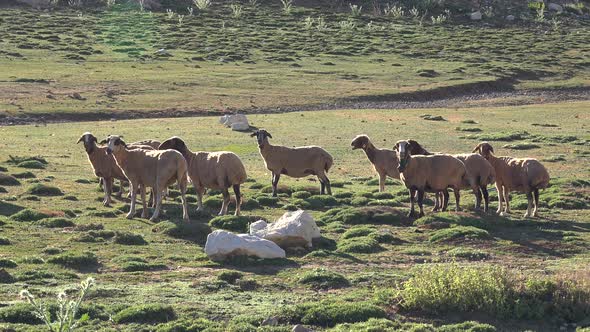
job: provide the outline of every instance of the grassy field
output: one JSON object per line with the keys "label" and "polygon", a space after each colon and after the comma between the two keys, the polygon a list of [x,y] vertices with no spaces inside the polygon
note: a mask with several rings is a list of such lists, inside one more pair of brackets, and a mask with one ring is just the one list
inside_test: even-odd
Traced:
{"label": "grassy field", "polygon": [[[145,12],[119,5],[105,11],[82,11],[66,10],[43,12],[18,9],[2,9],[0,16],[0,117],[88,120],[113,117],[141,117],[150,114],[174,115],[218,113],[236,110],[256,112],[314,105],[330,105],[358,100],[395,99],[400,94],[488,82],[491,90],[513,87],[524,89],[587,87],[590,30],[586,21],[556,17],[556,21],[505,23],[432,24],[428,16],[422,21],[407,15],[398,19],[367,14],[351,18],[349,13],[334,13],[324,9],[296,7],[291,15],[282,14],[278,7],[265,5],[256,7],[244,5],[241,17],[233,17],[230,5],[217,5],[207,11],[188,16],[184,9],[173,14]],[[155,54],[161,47],[167,51],[165,55]],[[178,15],[184,15],[181,23]]]}
{"label": "grassy field", "polygon": [[[246,133],[233,132],[217,123],[217,117],[89,122],[28,126],[0,127],[0,164],[3,173],[18,176],[18,185],[0,184],[0,283],[0,328],[37,332],[41,327],[17,294],[22,288],[51,303],[59,290],[73,295],[77,283],[90,275],[97,280],[82,311],[91,317],[82,328],[89,331],[290,331],[293,324],[302,323],[316,330],[353,331],[469,331],[573,330],[590,324],[590,255],[589,178],[590,165],[588,101],[515,107],[466,109],[392,110],[342,110],[250,116],[251,125],[271,131],[274,144],[295,145],[320,144],[334,156],[335,164],[329,175],[334,185],[334,198],[315,196],[320,184],[310,179],[281,179],[282,193],[276,201],[267,193],[271,175],[265,170],[254,139]],[[179,199],[167,198],[162,219],[157,225],[142,219],[126,220],[127,201],[118,200],[113,208],[101,207],[102,195],[86,159],[83,147],[74,143],[84,131],[91,131],[98,137],[120,133],[129,141],[147,138],[163,139],[179,134],[192,150],[231,150],[244,160],[250,180],[244,186],[244,218],[212,221],[243,232],[248,222],[260,218],[272,221],[288,210],[300,207],[312,212],[324,236],[311,252],[295,251],[283,260],[237,259],[222,263],[210,261],[202,251],[212,215],[196,213],[195,195],[190,195],[191,224],[182,225]],[[527,202],[521,194],[512,196],[513,214],[508,218],[471,213],[474,198],[464,191],[461,213],[430,214],[418,220],[407,220],[408,194],[396,180],[387,184],[386,193],[377,193],[377,180],[364,153],[350,150],[350,139],[361,133],[369,134],[376,146],[391,148],[398,139],[415,138],[431,151],[468,152],[482,139],[491,141],[498,155],[533,156],[544,162],[552,177],[551,187],[541,193],[541,219],[521,219]],[[209,212],[215,213],[220,205],[220,195],[212,191],[205,201]],[[47,162],[18,164],[11,160],[34,155]],[[279,326],[260,326],[263,319],[275,316]],[[443,117],[443,121],[429,121],[420,117],[426,113]],[[497,206],[495,190],[491,191],[493,211]]]}

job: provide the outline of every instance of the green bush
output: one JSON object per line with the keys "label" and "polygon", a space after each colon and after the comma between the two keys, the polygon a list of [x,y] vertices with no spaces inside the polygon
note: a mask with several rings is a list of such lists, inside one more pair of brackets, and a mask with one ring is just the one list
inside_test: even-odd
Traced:
{"label": "green bush", "polygon": [[51,247],[47,247],[42,250],[42,253],[49,255],[54,255],[59,254],[63,252],[63,249],[59,248]]}
{"label": "green bush", "polygon": [[311,203],[312,200],[319,201],[324,206],[333,206],[338,204],[338,201],[333,196],[327,195],[315,195],[308,197],[306,200]]}
{"label": "green bush", "polygon": [[354,196],[354,193],[352,192],[346,191],[344,192],[338,192],[333,194],[333,198],[334,197],[338,199],[339,198],[350,198]]}
{"label": "green bush", "polygon": [[0,173],[0,185],[7,186],[16,186],[20,185],[20,182],[14,177],[10,175],[2,173]]}
{"label": "green bush", "polygon": [[299,209],[296,205],[292,204],[285,204],[282,208],[287,211],[295,211]]}
{"label": "green bush", "polygon": [[17,303],[12,305],[0,308],[0,322],[10,323],[31,324],[41,324],[42,322],[34,313],[34,307],[27,303]]}
{"label": "green bush", "polygon": [[[377,178],[372,178],[369,180],[365,181],[365,185],[373,186],[378,185],[379,185],[379,179]],[[399,182],[390,178],[386,178],[385,183],[387,185],[395,185],[399,183]]]}
{"label": "green bush", "polygon": [[442,229],[436,231],[430,236],[429,241],[432,242],[442,242],[454,240],[459,239],[489,239],[490,237],[489,233],[485,230],[470,226],[458,226],[450,228]]}
{"label": "green bush", "polygon": [[386,315],[385,311],[376,305],[366,302],[333,302],[321,301],[323,302],[306,303],[297,305],[286,309],[283,315],[285,319],[292,323],[299,323],[329,327],[342,323],[347,323],[364,322],[372,318],[384,318]]}
{"label": "green bush", "polygon": [[34,210],[30,209],[24,209],[15,214],[14,214],[10,217],[12,220],[19,221],[23,222],[36,221],[50,217],[48,214]]}
{"label": "green bush", "polygon": [[134,306],[124,309],[116,314],[113,318],[114,323],[130,323],[151,324],[164,323],[176,319],[176,315],[172,307],[168,305],[156,304],[144,304]]}
{"label": "green bush", "polygon": [[405,225],[409,223],[409,219],[405,215],[405,213],[395,208],[376,206],[374,207],[352,208],[347,208],[333,209],[328,211],[321,216],[318,220],[328,224],[334,222],[341,222],[344,224],[354,225],[359,224],[379,224],[400,225]]}
{"label": "green bush", "polygon": [[36,161],[45,165],[49,164],[48,163],[46,159],[40,156],[27,157],[13,156],[9,156],[9,158],[6,162],[17,165],[23,162],[32,161]]}
{"label": "green bush", "polygon": [[0,186],[0,193],[8,193],[8,192],[5,188]]}
{"label": "green bush", "polygon": [[[284,194],[291,195],[291,194],[293,191],[293,189],[289,188],[288,186],[282,185],[278,185],[277,190],[277,194]],[[272,185],[266,185],[268,186],[264,186],[260,191],[260,192],[268,194],[272,193]],[[296,191],[302,191],[300,190],[294,190]]]}
{"label": "green bush", "polygon": [[18,266],[18,264],[12,260],[5,258],[0,258],[0,268],[14,268]]}
{"label": "green bush", "polygon": [[32,169],[43,169],[46,167],[45,164],[42,163],[36,160],[27,160],[17,164],[17,167]]}
{"label": "green bush", "polygon": [[248,231],[249,223],[254,221],[251,217],[241,216],[226,215],[224,216],[218,216],[210,220],[209,225],[212,227],[240,233],[244,233]]}
{"label": "green bush", "polygon": [[308,210],[312,208],[312,205],[307,201],[303,199],[294,199],[291,204],[297,208],[299,209]]}
{"label": "green bush", "polygon": [[356,197],[351,200],[350,204],[354,206],[364,206],[368,205],[371,200],[369,198],[363,197]]}
{"label": "green bush", "polygon": [[162,270],[167,268],[166,264],[150,263],[135,261],[130,261],[125,263],[122,266],[122,270],[126,272],[145,271],[149,271]]}
{"label": "green bush", "polygon": [[[338,332],[348,332],[352,331],[367,332],[396,331],[401,331],[401,323],[393,321],[383,318],[371,318],[365,322],[355,323],[349,323],[339,324],[329,331]],[[425,331],[419,331],[422,332],[427,332]]]}
{"label": "green bush", "polygon": [[358,226],[360,227],[355,227],[351,228],[344,233],[343,233],[341,237],[342,239],[346,239],[358,237],[362,237],[367,236],[375,232],[375,229],[373,228],[368,227],[364,226]]}
{"label": "green bush", "polygon": [[141,234],[137,234],[129,232],[116,232],[113,241],[116,243],[124,245],[147,245],[148,243],[143,237]]}
{"label": "green bush", "polygon": [[14,173],[11,175],[15,178],[22,179],[31,179],[36,178],[36,175],[33,173],[29,171],[25,171],[27,172]]}
{"label": "green bush", "polygon": [[57,228],[72,227],[76,226],[74,222],[68,219],[64,218],[49,218],[39,221],[39,225],[49,228]]}
{"label": "green bush", "polygon": [[428,215],[415,220],[413,225],[419,226],[423,226],[442,223],[449,224],[453,224],[465,226],[474,226],[476,227],[485,225],[485,222],[482,218],[473,216],[468,214],[444,212]]}
{"label": "green bush", "polygon": [[310,192],[306,191],[295,191],[297,192],[293,192],[291,196],[293,198],[301,199],[305,199],[311,197],[312,195]]}
{"label": "green bush", "polygon": [[260,196],[256,197],[256,199],[261,206],[273,207],[276,206],[279,201],[279,198],[277,197],[265,196]]}
{"label": "green bush", "polygon": [[48,259],[48,262],[51,263],[63,266],[68,268],[79,269],[79,270],[83,269],[96,267],[99,263],[96,255],[90,252],[77,253],[73,252],[66,252],[66,253],[55,256]]}
{"label": "green bush", "polygon": [[206,224],[201,223],[193,221],[188,222],[178,222],[176,223],[168,221],[164,221],[157,224],[153,227],[153,231],[177,238],[186,239],[192,240],[198,242],[204,242],[211,231],[211,228]]}
{"label": "green bush", "polygon": [[192,320],[179,320],[170,322],[163,324],[158,325],[156,332],[195,332],[208,331],[215,332],[219,328],[221,332],[221,323],[217,322],[213,322],[204,318],[199,318]]}
{"label": "green bush", "polygon": [[32,195],[45,196],[61,196],[65,194],[58,188],[54,186],[51,186],[39,183],[32,186],[27,190],[27,194],[28,193]]}
{"label": "green bush", "polygon": [[334,289],[346,287],[350,286],[350,282],[343,275],[321,268],[316,269],[304,272],[301,276],[298,281],[301,284],[307,285],[315,289]]}
{"label": "green bush", "polygon": [[337,247],[339,251],[349,253],[372,253],[377,252],[383,250],[383,249],[376,240],[370,237],[366,236],[364,237],[357,237],[343,240],[339,241]]}
{"label": "green bush", "polygon": [[258,201],[254,199],[247,199],[242,202],[241,209],[244,210],[248,211],[251,210],[258,209],[261,207]]}
{"label": "green bush", "polygon": [[217,277],[218,280],[224,281],[230,284],[235,284],[237,280],[242,278],[244,276],[243,273],[236,271],[222,271]]}
{"label": "green bush", "polygon": [[484,251],[458,247],[459,248],[454,248],[448,251],[447,254],[452,257],[456,257],[470,259],[468,260],[477,261],[487,259],[491,256],[489,254],[485,252]]}
{"label": "green bush", "polygon": [[203,205],[205,208],[212,209],[216,209],[214,210],[220,209],[223,203],[223,199],[220,197],[214,196],[210,196],[204,199],[203,200]]}

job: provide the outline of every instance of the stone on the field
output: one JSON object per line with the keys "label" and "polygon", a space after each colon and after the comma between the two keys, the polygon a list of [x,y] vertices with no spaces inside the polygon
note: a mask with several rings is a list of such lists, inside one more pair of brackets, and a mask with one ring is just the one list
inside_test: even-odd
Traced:
{"label": "stone on the field", "polygon": [[262,258],[286,258],[285,251],[273,242],[259,237],[246,234],[236,234],[222,230],[216,230],[208,235],[205,247],[205,252],[212,260],[223,260],[232,256],[252,256]]}
{"label": "stone on the field", "polygon": [[320,237],[320,231],[313,218],[307,211],[300,210],[285,213],[281,218],[274,222],[269,224],[262,220],[256,222],[250,225],[250,234],[269,240],[274,242],[283,248],[294,247],[312,247],[312,239]]}

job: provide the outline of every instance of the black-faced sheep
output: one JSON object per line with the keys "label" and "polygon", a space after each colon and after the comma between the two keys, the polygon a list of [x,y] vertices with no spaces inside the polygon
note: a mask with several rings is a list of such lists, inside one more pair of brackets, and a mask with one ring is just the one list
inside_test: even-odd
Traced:
{"label": "black-faced sheep", "polygon": [[[511,191],[521,192],[526,194],[528,202],[527,211],[523,217],[529,217],[534,204],[533,216],[538,216],[539,194],[539,189],[543,189],[548,186],[550,178],[548,171],[537,159],[528,158],[496,157],[492,146],[487,142],[482,142],[477,145],[473,151],[478,153],[487,159],[494,168],[496,177],[496,186],[498,194],[499,204],[497,212],[501,215],[510,214],[509,195]],[[503,212],[503,200],[507,204]]]}
{"label": "black-faced sheep", "polygon": [[398,159],[395,151],[387,149],[380,149],[375,147],[367,135],[358,135],[352,140],[351,145],[353,150],[362,149],[378,174],[379,176],[379,191],[382,192],[385,190],[385,182],[387,176],[400,180],[400,174],[398,170]]}
{"label": "black-faced sheep", "polygon": [[272,172],[272,195],[277,197],[277,187],[281,174],[296,178],[299,178],[311,175],[316,175],[321,184],[321,194],[327,193],[331,196],[331,187],[330,182],[326,174],[333,165],[333,157],[326,151],[320,147],[316,146],[307,146],[291,148],[283,146],[274,146],[269,143],[268,138],[272,138],[271,134],[264,129],[260,129],[251,134],[252,138],[256,136],[260,153],[265,163],[266,168]]}
{"label": "black-faced sheep", "polygon": [[156,204],[154,212],[150,220],[154,221],[158,219],[162,201],[162,192],[167,186],[177,182],[181,195],[183,210],[183,219],[187,222],[189,218],[187,204],[185,196],[187,188],[187,164],[182,154],[175,150],[162,150],[128,149],[124,141],[118,136],[113,135],[108,137],[106,141],[107,145],[107,153],[112,154],[122,171],[130,182],[131,202],[130,211],[127,216],[128,219],[134,218],[135,212],[136,194],[139,187],[142,195],[143,207],[142,218],[147,218],[147,206],[145,196],[146,192],[145,187],[151,187],[155,193],[155,200]]}
{"label": "black-faced sheep", "polygon": [[246,181],[247,177],[245,168],[240,158],[234,153],[225,151],[215,152],[191,152],[181,138],[177,137],[172,137],[162,143],[159,147],[160,150],[169,149],[173,149],[180,152],[184,157],[188,164],[188,174],[196,190],[198,201],[198,210],[203,209],[202,201],[202,197],[207,188],[221,190],[223,194],[223,203],[219,215],[223,215],[227,214],[230,198],[228,188],[233,187],[236,198],[236,208],[235,215],[240,215],[241,200],[240,185]]}

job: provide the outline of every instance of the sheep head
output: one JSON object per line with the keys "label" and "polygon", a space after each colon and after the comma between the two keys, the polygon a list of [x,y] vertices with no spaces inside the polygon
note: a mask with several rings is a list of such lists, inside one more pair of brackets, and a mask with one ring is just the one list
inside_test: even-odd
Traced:
{"label": "sheep head", "polygon": [[358,135],[351,141],[352,150],[361,149],[366,149],[370,141],[369,137],[366,135]]}
{"label": "sheep head", "polygon": [[111,135],[109,135],[105,140],[101,141],[101,145],[103,142],[107,144],[107,153],[110,155],[119,151],[126,148],[127,146],[125,142],[122,139],[123,136]]}
{"label": "sheep head", "polygon": [[159,145],[158,150],[174,149],[182,153],[187,149],[185,142],[179,137],[175,136],[172,137],[166,140]]}
{"label": "sheep head", "polygon": [[257,138],[258,146],[261,147],[264,145],[265,141],[267,141],[267,137],[270,138],[272,138],[271,134],[267,131],[264,129],[260,129],[258,130],[257,130],[250,135],[251,137],[255,137]]}
{"label": "sheep head", "polygon": [[97,139],[92,133],[88,132],[84,132],[86,133],[82,134],[76,143],[77,144],[84,141],[84,145],[85,149],[88,153],[92,153],[94,149],[96,141],[97,143]]}
{"label": "sheep head", "polygon": [[394,149],[397,153],[399,161],[398,171],[403,172],[406,168],[409,160],[411,156],[411,143],[407,140],[399,140],[394,147]]}
{"label": "sheep head", "polygon": [[477,145],[472,152],[476,152],[484,157],[484,158],[489,159],[489,158],[494,151],[492,145],[487,142],[482,142]]}

